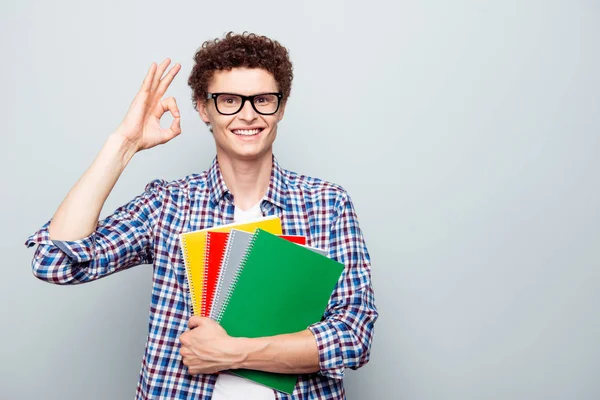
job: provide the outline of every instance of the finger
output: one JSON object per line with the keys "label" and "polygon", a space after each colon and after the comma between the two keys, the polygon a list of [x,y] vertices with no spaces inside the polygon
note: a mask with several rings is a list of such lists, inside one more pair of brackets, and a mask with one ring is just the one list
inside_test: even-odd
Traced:
{"label": "finger", "polygon": [[181,134],[180,119],[181,118],[175,118],[172,122],[170,127],[166,130],[165,134],[169,137],[169,141],[180,134]]}
{"label": "finger", "polygon": [[164,72],[167,68],[171,61],[169,58],[166,58],[158,67],[152,81],[152,86],[151,88],[152,92],[155,92],[158,86]]}
{"label": "finger", "polygon": [[167,112],[169,111],[174,118],[179,118],[180,116],[179,110],[176,101],[174,97],[168,97],[170,98],[163,99],[158,105],[155,110],[155,117],[159,119]]}
{"label": "finger", "polygon": [[188,325],[190,329],[197,328],[195,327],[199,326],[202,320],[201,317],[196,316],[192,316],[189,321]]}
{"label": "finger", "polygon": [[157,65],[153,62],[150,67],[144,80],[140,89],[140,91],[142,91],[146,92],[150,91],[153,79],[156,71]]}
{"label": "finger", "polygon": [[185,346],[182,346],[180,350],[180,352],[181,356],[185,357],[189,356],[193,356],[194,354],[190,349]]}
{"label": "finger", "polygon": [[175,64],[168,72],[165,77],[161,79],[159,84],[156,90],[156,94],[159,98],[163,96],[166,91],[181,68],[181,64]]}
{"label": "finger", "polygon": [[188,336],[189,334],[190,333],[186,332],[181,335],[180,335],[179,339],[180,343],[184,346],[188,346],[189,344]]}
{"label": "finger", "polygon": [[170,140],[177,136],[181,133],[180,118],[179,111],[175,102],[175,99],[171,98],[171,99],[161,106],[163,110],[162,113],[169,111],[173,118],[173,121],[168,129],[162,129],[162,133],[166,136],[167,140]]}
{"label": "finger", "polygon": [[164,100],[167,109],[175,119],[180,117],[180,112],[175,98],[174,97],[170,97]]}

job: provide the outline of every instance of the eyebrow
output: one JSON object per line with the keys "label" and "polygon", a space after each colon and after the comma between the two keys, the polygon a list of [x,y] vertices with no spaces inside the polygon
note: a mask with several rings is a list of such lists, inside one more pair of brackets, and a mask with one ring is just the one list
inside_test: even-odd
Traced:
{"label": "eyebrow", "polygon": [[245,94],[237,92],[227,91],[213,91],[207,90],[207,93],[220,94],[228,94],[244,96],[250,96],[263,94],[280,93],[276,90],[268,91],[261,91],[250,94]]}

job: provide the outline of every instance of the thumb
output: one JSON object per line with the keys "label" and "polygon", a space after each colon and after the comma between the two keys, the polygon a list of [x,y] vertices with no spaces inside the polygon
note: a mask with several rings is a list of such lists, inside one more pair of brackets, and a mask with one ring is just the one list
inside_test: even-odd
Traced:
{"label": "thumb", "polygon": [[173,138],[177,136],[181,133],[180,118],[180,113],[176,101],[174,97],[170,97],[161,101],[160,105],[161,113],[169,112],[173,118],[173,121],[168,129],[163,129],[163,133],[167,136],[167,140],[171,140]]}
{"label": "thumb", "polygon": [[181,134],[180,117],[176,117],[172,122],[169,128],[170,129],[166,129],[168,135],[170,136],[169,139],[171,139]]}

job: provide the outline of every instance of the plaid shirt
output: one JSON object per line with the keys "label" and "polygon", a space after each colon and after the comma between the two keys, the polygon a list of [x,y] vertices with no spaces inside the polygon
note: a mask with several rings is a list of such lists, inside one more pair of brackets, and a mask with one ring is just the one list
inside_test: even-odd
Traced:
{"label": "plaid shirt", "polygon": [[[178,239],[180,233],[234,222],[234,198],[226,187],[216,157],[208,171],[171,182],[156,180],[147,185],[145,192],[99,223],[94,233],[78,241],[53,241],[49,239],[48,223],[26,241],[27,246],[38,245],[33,261],[33,272],[39,279],[58,284],[77,284],[92,281],[140,264],[153,264],[153,285],[149,316],[149,332],[136,393],[136,399],[211,399],[217,375],[211,374],[191,376],[182,362],[178,337],[187,330],[187,323],[191,315],[191,301]],[[346,192],[339,186],[282,169],[274,158],[269,188],[261,204],[262,215],[276,215],[281,217],[284,234],[306,236],[308,245],[330,250],[328,256],[345,264],[345,270],[332,295],[323,319],[309,327],[317,341],[321,368],[319,373],[300,375],[292,397],[276,391],[276,399],[344,399],[343,379],[345,368],[357,369],[368,361],[374,326],[377,317],[370,277],[370,260],[351,200]]]}

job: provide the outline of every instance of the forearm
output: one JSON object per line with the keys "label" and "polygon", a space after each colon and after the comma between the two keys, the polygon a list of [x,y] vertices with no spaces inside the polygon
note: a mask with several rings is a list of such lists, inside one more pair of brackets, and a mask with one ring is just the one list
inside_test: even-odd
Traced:
{"label": "forearm", "polygon": [[49,233],[52,240],[72,241],[80,239],[89,235],[95,230],[100,213],[104,203],[121,174],[135,153],[130,144],[119,135],[115,133],[108,138],[100,152],[92,164],[71,190],[63,201],[54,215],[49,228]]}
{"label": "forearm", "polygon": [[316,342],[312,333],[308,329],[297,333],[280,335],[270,337],[256,338],[236,338],[240,354],[240,361],[236,363],[233,367],[266,371],[270,372],[300,374],[311,373],[319,371],[319,356]]}

